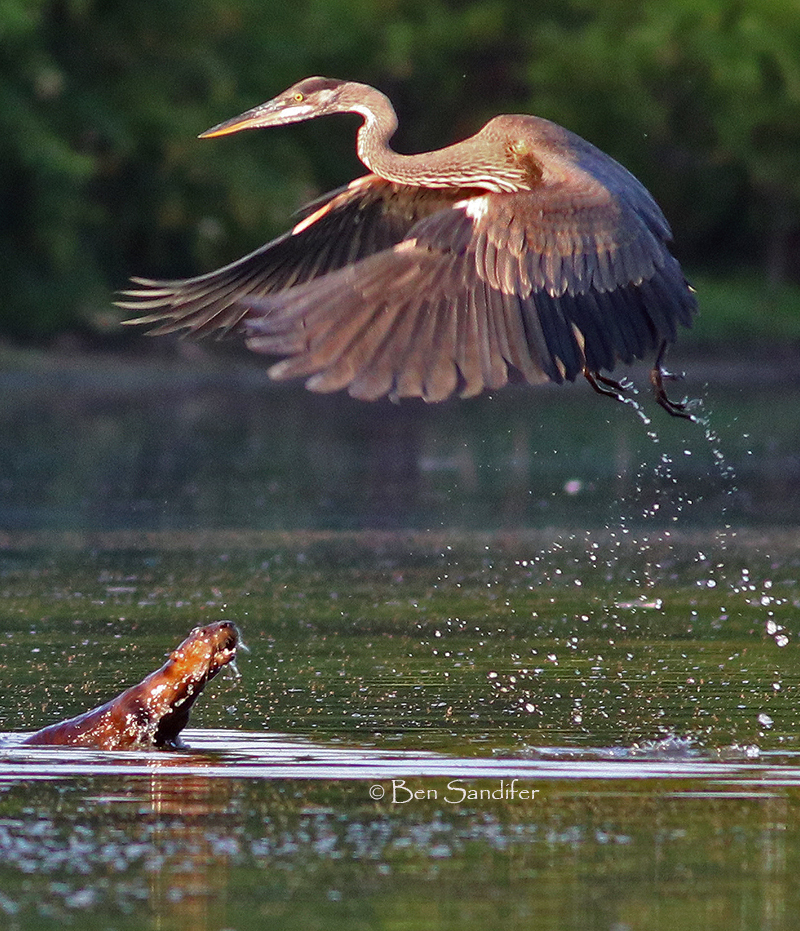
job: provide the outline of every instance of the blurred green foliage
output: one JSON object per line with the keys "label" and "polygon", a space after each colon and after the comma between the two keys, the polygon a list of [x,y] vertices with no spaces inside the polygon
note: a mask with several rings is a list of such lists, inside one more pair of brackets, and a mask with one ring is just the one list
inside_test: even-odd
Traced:
{"label": "blurred green foliage", "polygon": [[795,0],[474,0],[296,0],[292,4],[263,0],[6,0],[0,7],[0,270],[4,284],[0,331],[13,337],[43,337],[73,326],[101,327],[110,315],[110,290],[124,286],[128,275],[185,276],[231,260],[279,232],[298,205],[362,172],[354,153],[352,126],[332,121],[200,143],[196,133],[273,95],[304,75],[325,74],[371,82],[389,94],[400,112],[399,151],[418,151],[443,145],[476,130],[498,112],[530,112],[551,118],[585,136],[628,165],[653,190],[676,230],[678,256],[692,265],[718,269],[750,263],[774,284],[792,275],[800,237],[800,23]]}

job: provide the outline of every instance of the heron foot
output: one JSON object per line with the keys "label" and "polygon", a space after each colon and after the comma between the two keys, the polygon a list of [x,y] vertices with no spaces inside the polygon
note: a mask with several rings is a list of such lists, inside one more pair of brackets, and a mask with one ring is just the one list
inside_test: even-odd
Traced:
{"label": "heron foot", "polygon": [[698,423],[697,417],[688,410],[692,403],[686,397],[681,401],[675,401],[669,398],[663,385],[664,380],[678,380],[684,376],[677,375],[664,371],[658,364],[651,369],[650,379],[656,401],[663,408],[672,416],[683,418]]}
{"label": "heron foot", "polygon": [[595,391],[600,394],[624,403],[627,399],[626,394],[631,387],[631,383],[626,381],[617,381],[590,370],[584,367],[583,374],[584,376]]}
{"label": "heron foot", "polygon": [[663,382],[667,380],[674,381],[680,380],[684,377],[683,373],[672,373],[665,370],[662,365],[668,344],[665,340],[660,346],[650,377],[651,383],[657,403],[672,416],[679,417],[695,422],[699,422],[697,417],[688,410],[692,404],[687,398],[679,402],[671,400],[667,395]]}
{"label": "heron foot", "polygon": [[659,365],[656,366],[660,374],[661,381],[679,381],[683,380],[685,376],[685,372],[671,372],[664,369]]}

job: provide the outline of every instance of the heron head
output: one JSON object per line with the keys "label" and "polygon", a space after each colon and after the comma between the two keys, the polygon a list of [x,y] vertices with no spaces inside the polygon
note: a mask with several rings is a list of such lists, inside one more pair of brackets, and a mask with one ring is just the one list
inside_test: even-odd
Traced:
{"label": "heron head", "polygon": [[353,109],[346,92],[348,88],[356,86],[349,82],[321,77],[309,77],[295,84],[274,98],[243,113],[219,124],[200,134],[199,138],[211,138],[234,133],[241,130],[282,125],[306,120],[332,113],[346,112]]}

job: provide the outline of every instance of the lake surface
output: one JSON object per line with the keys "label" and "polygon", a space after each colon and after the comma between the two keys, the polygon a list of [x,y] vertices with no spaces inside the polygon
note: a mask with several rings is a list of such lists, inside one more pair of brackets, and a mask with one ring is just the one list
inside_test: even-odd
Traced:
{"label": "lake surface", "polygon": [[[270,385],[260,369],[229,358],[194,363],[40,358],[0,373],[0,682],[0,926],[22,930],[69,926],[104,929],[404,928],[793,929],[799,909],[800,791],[798,616],[800,590],[800,367],[753,371],[730,364],[692,373],[671,393],[702,397],[707,426],[670,419],[643,392],[638,398],[650,422],[580,385],[564,389],[511,389],[473,401],[441,405],[371,405]],[[194,625],[224,618],[236,621],[251,652],[239,656],[240,677],[220,675],[206,690],[193,713],[186,752],[118,753],[19,747],[16,735],[97,705],[153,670]]]}

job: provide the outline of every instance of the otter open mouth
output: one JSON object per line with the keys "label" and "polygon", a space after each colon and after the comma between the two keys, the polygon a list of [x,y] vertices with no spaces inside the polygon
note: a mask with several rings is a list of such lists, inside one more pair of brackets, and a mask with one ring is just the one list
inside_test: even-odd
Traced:
{"label": "otter open mouth", "polygon": [[188,722],[191,708],[209,681],[225,668],[231,668],[238,677],[235,659],[239,648],[246,649],[234,622],[224,620],[193,629],[185,640],[171,653],[163,666],[110,701],[77,717],[47,727],[25,738],[26,745],[68,745],[110,749],[142,749],[150,747],[181,747],[179,735]]}
{"label": "otter open mouth", "polygon": [[241,640],[239,630],[232,621],[221,621],[204,628],[197,628],[191,632],[190,637],[201,630],[204,637],[211,641],[212,652],[209,661],[209,675],[212,676],[226,666],[230,665],[235,676],[239,675],[235,661],[238,649],[248,650]]}

